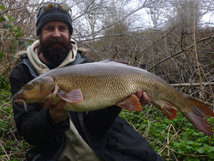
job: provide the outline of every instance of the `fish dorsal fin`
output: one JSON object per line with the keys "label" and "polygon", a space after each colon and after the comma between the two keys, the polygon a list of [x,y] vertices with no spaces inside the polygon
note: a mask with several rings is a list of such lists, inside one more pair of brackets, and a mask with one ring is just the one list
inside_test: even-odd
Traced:
{"label": "fish dorsal fin", "polygon": [[134,94],[130,95],[130,96],[126,98],[121,101],[120,101],[117,103],[115,104],[118,106],[129,111],[141,111],[142,109],[142,107],[139,101],[139,98],[135,95]]}
{"label": "fish dorsal fin", "polygon": [[129,63],[125,61],[116,59],[107,59],[99,62],[112,62],[124,64],[129,65]]}
{"label": "fish dorsal fin", "polygon": [[83,101],[83,97],[82,93],[80,89],[74,89],[68,92],[65,92],[61,90],[61,91],[57,93],[60,98],[65,101],[71,103],[78,103]]}

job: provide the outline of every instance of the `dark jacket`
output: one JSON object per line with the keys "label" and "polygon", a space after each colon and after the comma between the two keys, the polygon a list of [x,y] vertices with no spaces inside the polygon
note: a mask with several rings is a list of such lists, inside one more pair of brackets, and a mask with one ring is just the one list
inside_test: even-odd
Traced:
{"label": "dark jacket", "polygon": [[[112,106],[105,109],[89,112],[86,116],[84,112],[70,112],[73,122],[78,131],[85,141],[90,145],[97,155],[105,161],[161,161],[162,159],[152,148],[146,140],[136,131],[125,120],[118,116],[121,109],[116,106]],[[35,146],[35,148],[30,149],[27,153],[28,160],[32,160],[35,155],[39,156],[37,160],[46,161],[54,161],[58,158],[66,143],[65,133],[69,128],[69,118],[59,124],[56,125],[52,120],[48,109],[45,109],[42,103],[36,103],[28,104],[28,112],[25,111],[23,104],[13,105],[14,117],[18,132],[22,135],[28,143]],[[38,74],[30,62],[26,54],[22,58],[24,62],[14,68],[10,75],[11,91],[13,96],[26,83],[38,76]],[[75,60],[75,61],[68,65],[71,65],[92,62],[92,60],[78,53]]]}

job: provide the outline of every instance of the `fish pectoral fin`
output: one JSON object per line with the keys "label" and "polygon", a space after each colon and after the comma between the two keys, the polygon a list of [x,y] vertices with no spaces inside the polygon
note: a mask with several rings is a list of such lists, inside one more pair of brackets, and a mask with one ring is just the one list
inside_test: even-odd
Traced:
{"label": "fish pectoral fin", "polygon": [[139,98],[135,95],[133,94],[123,100],[118,102],[118,103],[115,104],[120,107],[129,111],[141,111],[142,109],[142,107],[139,101]]}
{"label": "fish pectoral fin", "polygon": [[155,106],[160,110],[161,110],[166,117],[170,120],[174,120],[172,119],[176,118],[177,114],[177,111],[175,107],[168,102],[167,102],[163,100],[160,100],[156,101],[150,102]]}
{"label": "fish pectoral fin", "polygon": [[82,93],[80,89],[74,89],[68,92],[65,92],[61,90],[61,91],[56,94],[63,100],[70,103],[78,103],[83,101],[83,97]]}

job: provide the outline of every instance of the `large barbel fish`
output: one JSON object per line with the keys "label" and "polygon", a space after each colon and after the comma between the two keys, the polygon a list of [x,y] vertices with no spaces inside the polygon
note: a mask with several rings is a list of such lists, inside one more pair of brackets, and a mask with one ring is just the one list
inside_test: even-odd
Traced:
{"label": "large barbel fish", "polygon": [[214,114],[211,109],[206,106],[203,102],[180,92],[165,81],[159,77],[145,70],[122,63],[121,62],[106,60],[106,61],[69,66],[52,70],[34,79],[25,85],[12,98],[13,103],[24,103],[26,110],[27,108],[27,103],[45,102],[46,99],[52,97],[53,99],[53,104],[56,104],[61,98],[67,102],[64,109],[72,111],[89,111],[101,109],[114,105],[119,106],[130,111],[141,111],[141,105],[138,98],[135,94],[138,89],[143,89],[151,99],[151,103],[161,110],[170,119],[174,119],[177,114],[175,107],[198,129],[208,135],[213,135],[213,131],[204,116],[214,116]]}

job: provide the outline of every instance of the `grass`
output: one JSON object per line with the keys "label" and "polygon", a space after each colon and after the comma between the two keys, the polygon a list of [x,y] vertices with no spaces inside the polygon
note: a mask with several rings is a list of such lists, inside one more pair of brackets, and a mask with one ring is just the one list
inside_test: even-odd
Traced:
{"label": "grass", "polygon": [[[119,114],[125,119],[141,134],[147,139],[156,152],[158,152],[165,160],[186,161],[210,161],[214,160],[214,137],[208,137],[198,130],[186,119],[183,116],[179,111],[178,116],[173,120],[169,120],[158,110],[154,107],[150,105],[143,107],[143,112],[129,112],[124,110]],[[13,117],[13,113],[10,101],[10,93],[6,90],[2,90],[0,93],[0,137],[0,161],[21,161],[25,160],[25,151],[31,146],[17,133]],[[209,118],[209,122],[213,128],[214,126],[214,118]]]}
{"label": "grass", "polygon": [[[124,110],[120,115],[125,118],[128,122],[134,126],[134,128],[146,138],[155,151],[159,153],[165,160],[193,161],[210,161],[214,160],[214,137],[209,137],[204,134],[197,129],[178,111],[178,116],[173,120],[169,120],[158,110],[154,107],[150,105],[143,108],[143,112],[129,112]],[[214,127],[214,118],[208,118],[209,122],[212,127]]]}
{"label": "grass", "polygon": [[4,90],[0,92],[0,137],[0,160],[3,161],[20,161],[24,160],[25,156],[25,151],[30,147],[18,133],[16,129],[15,124],[13,117],[13,112],[12,107],[10,101],[10,92]]}

